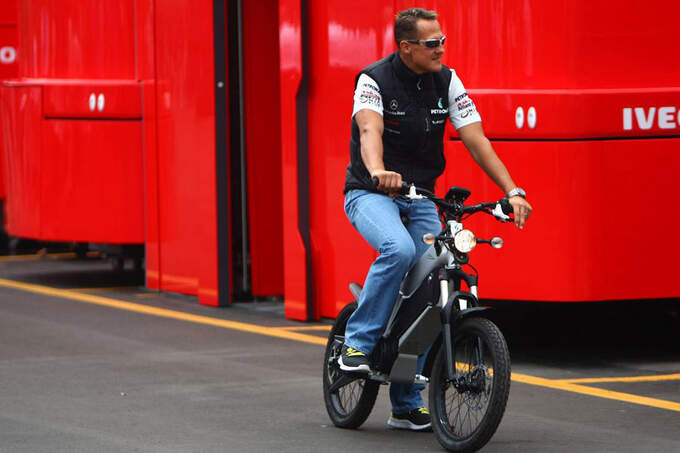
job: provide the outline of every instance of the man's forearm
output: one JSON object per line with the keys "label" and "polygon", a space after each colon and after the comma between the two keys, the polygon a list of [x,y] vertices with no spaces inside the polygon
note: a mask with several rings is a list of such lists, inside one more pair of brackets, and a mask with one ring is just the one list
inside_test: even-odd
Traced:
{"label": "man's forearm", "polygon": [[382,139],[380,134],[374,130],[367,130],[361,132],[360,141],[361,156],[363,162],[370,174],[373,174],[375,171],[384,170]]}

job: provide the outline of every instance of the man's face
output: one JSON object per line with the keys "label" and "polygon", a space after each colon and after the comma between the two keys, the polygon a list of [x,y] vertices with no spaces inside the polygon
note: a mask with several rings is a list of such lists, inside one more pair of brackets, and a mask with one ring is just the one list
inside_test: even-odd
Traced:
{"label": "man's face", "polygon": [[[439,72],[442,68],[441,58],[444,53],[443,45],[435,48],[428,48],[419,43],[406,43],[414,71],[421,73],[426,72]],[[418,19],[417,23],[418,35],[418,40],[438,39],[443,36],[439,22],[435,20]]]}

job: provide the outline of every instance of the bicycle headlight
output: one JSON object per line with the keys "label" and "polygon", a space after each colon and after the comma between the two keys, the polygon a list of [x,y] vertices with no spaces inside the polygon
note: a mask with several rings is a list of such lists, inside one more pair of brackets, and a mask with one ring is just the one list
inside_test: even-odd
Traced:
{"label": "bicycle headlight", "polygon": [[467,229],[463,229],[457,233],[454,237],[454,245],[457,250],[463,253],[467,253],[473,250],[476,245],[476,238],[473,232]]}

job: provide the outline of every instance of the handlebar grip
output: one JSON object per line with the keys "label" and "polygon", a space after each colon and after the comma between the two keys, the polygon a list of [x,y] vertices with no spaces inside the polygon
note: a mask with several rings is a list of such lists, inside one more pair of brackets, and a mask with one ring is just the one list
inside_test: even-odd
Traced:
{"label": "handlebar grip", "polygon": [[[402,181],[401,191],[400,189],[401,194],[407,194],[409,190],[409,186],[406,182]],[[371,180],[373,185],[376,190],[379,184],[379,179],[376,177],[372,177]]]}
{"label": "handlebar grip", "polygon": [[507,215],[511,214],[515,211],[507,198],[504,198],[500,200],[500,202],[501,208],[504,214]]}

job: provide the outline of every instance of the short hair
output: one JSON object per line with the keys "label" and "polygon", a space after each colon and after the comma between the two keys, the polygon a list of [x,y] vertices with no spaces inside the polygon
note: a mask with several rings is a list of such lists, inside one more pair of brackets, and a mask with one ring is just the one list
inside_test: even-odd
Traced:
{"label": "short hair", "polygon": [[434,11],[430,11],[423,8],[411,8],[401,11],[397,14],[394,27],[394,37],[398,48],[401,41],[408,40],[413,40],[418,38],[417,22],[419,19],[430,20],[437,20],[438,14]]}

